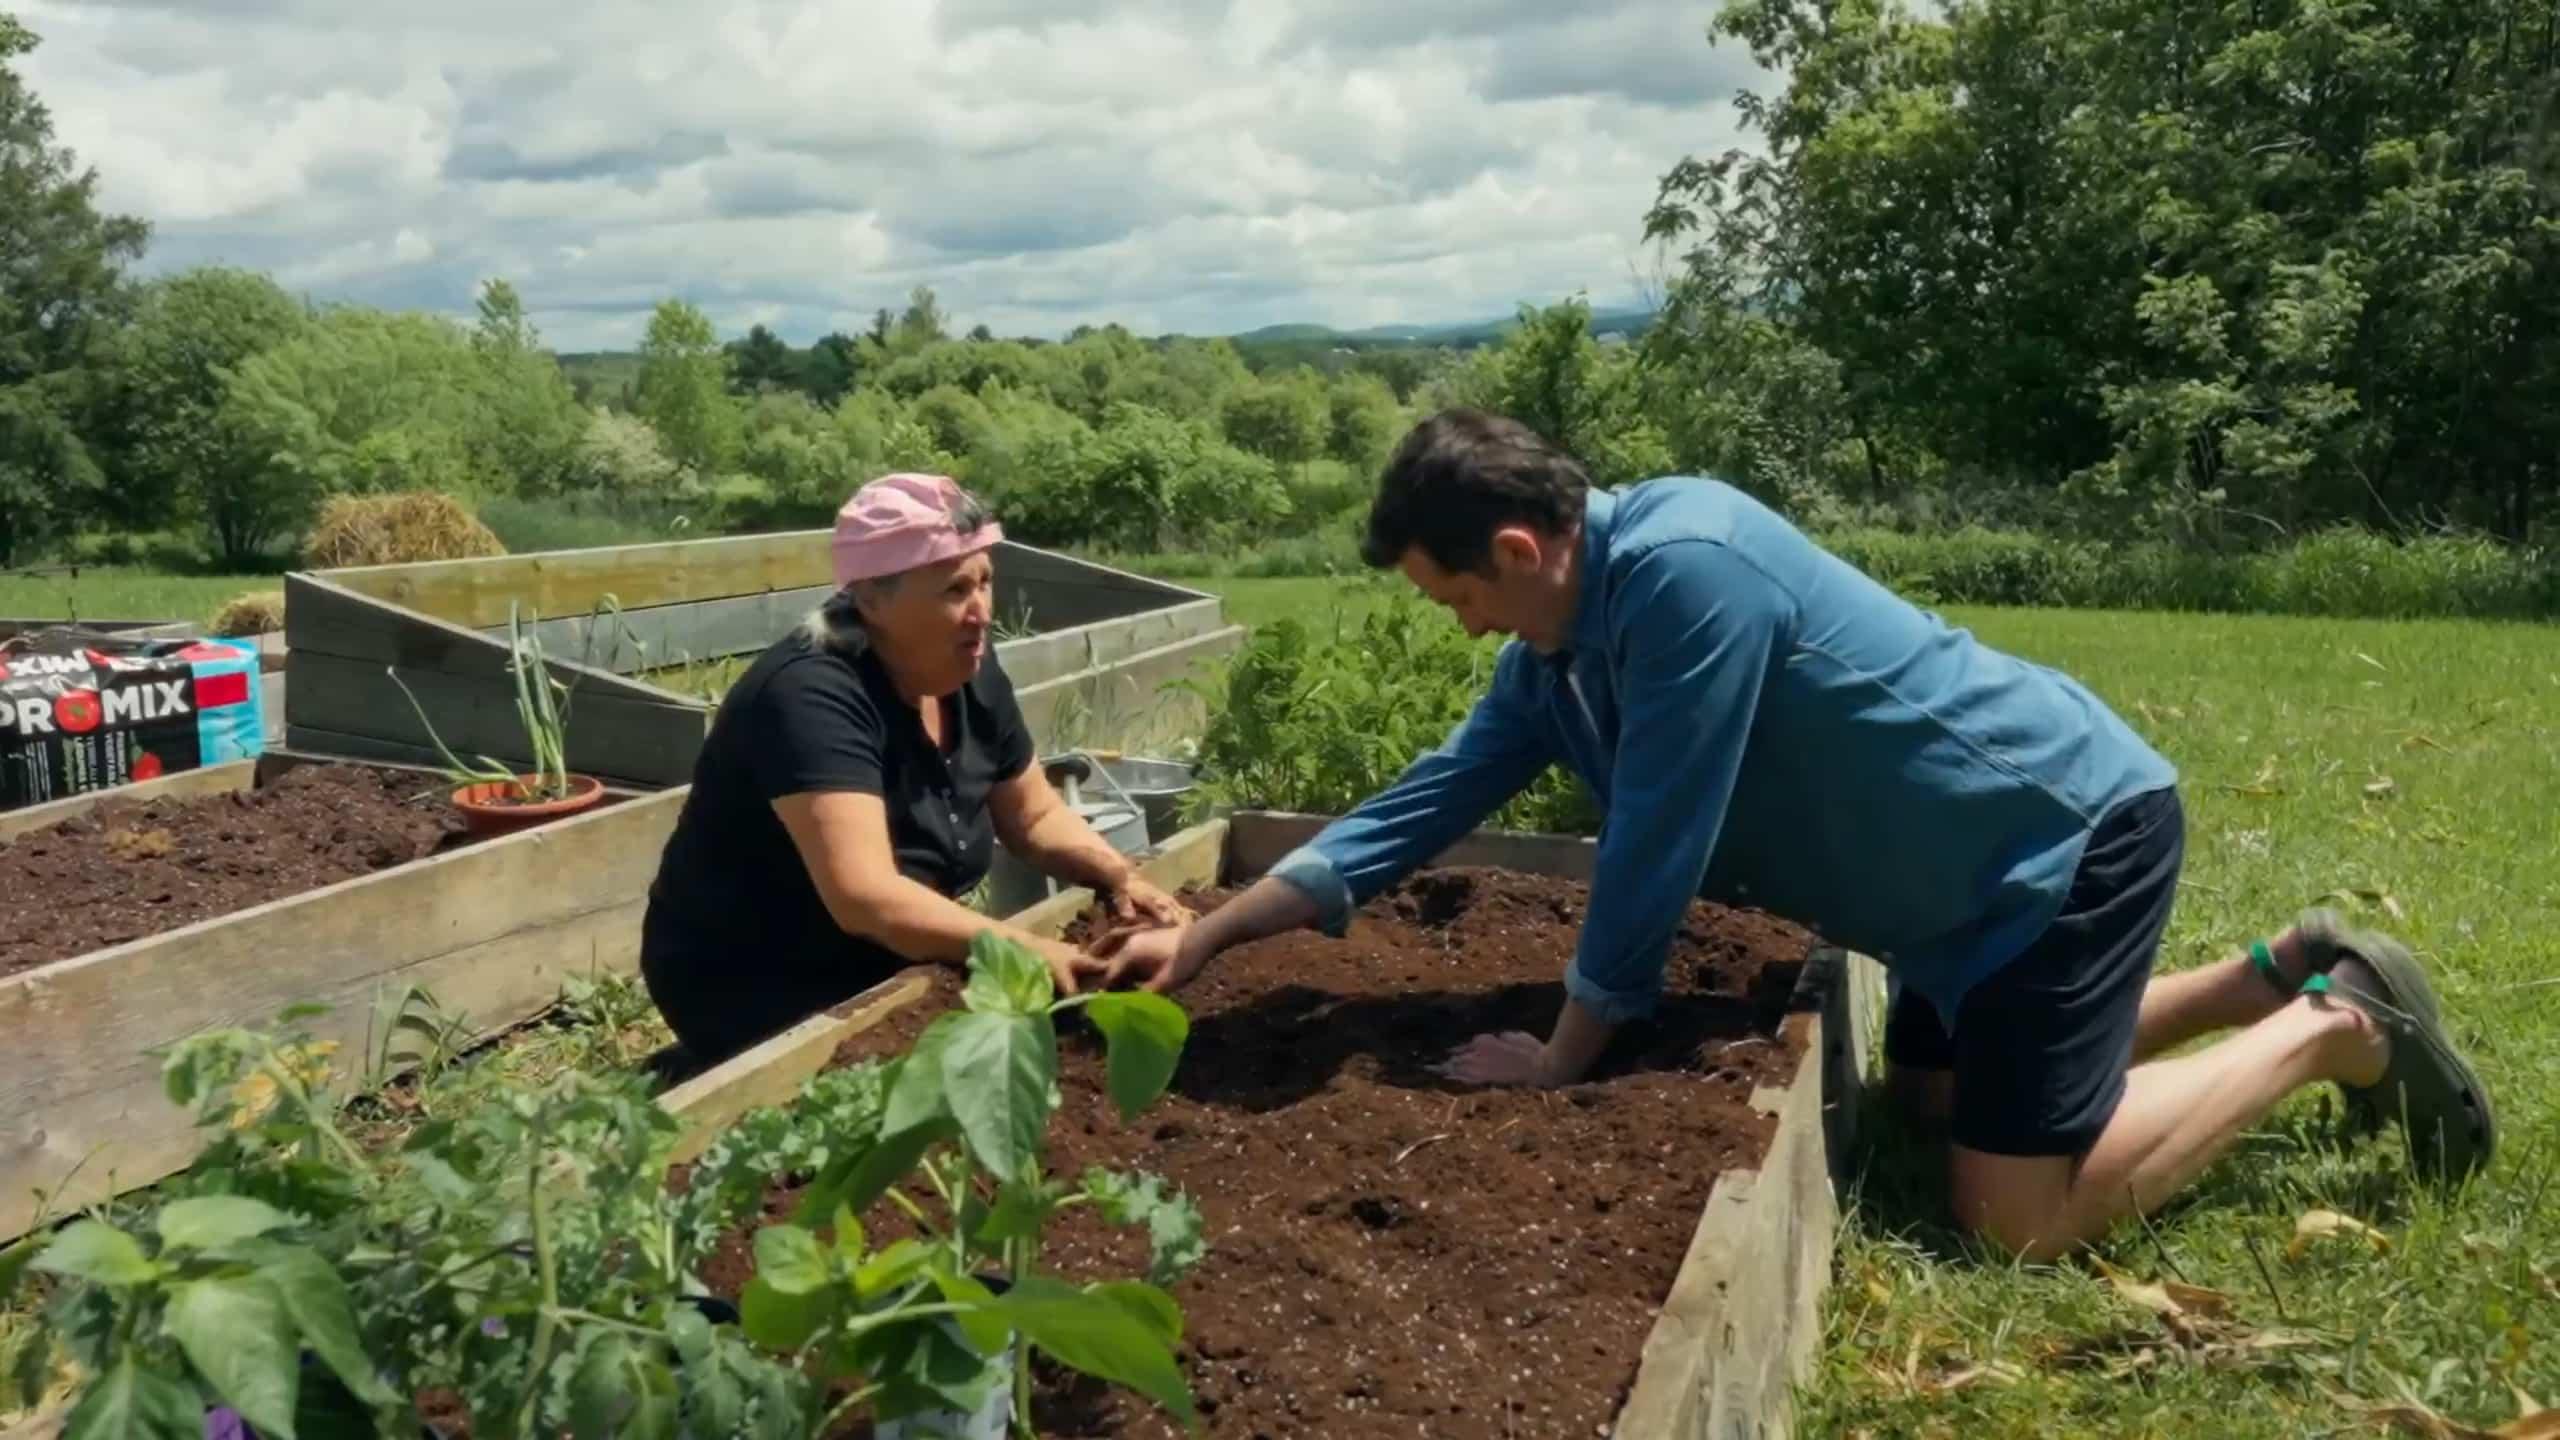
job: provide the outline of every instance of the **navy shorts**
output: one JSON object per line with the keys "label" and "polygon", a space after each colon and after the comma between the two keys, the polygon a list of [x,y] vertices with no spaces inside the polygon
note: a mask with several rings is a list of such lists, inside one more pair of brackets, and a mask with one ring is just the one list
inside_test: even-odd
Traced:
{"label": "navy shorts", "polygon": [[2012,1156],[2081,1156],[2096,1142],[2123,1097],[2141,1003],[2175,899],[2184,851],[2184,814],[2177,790],[2170,788],[2135,796],[2106,813],[2094,829],[2060,913],[2034,943],[1967,993],[1950,1034],[1932,1005],[1906,988],[1889,1014],[1885,1042],[1887,1060],[1897,1066],[1953,1072],[1952,1141],[1969,1149]]}

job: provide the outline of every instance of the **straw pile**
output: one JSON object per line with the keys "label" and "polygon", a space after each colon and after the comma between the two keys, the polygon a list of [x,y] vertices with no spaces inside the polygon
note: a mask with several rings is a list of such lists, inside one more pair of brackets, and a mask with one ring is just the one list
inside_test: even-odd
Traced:
{"label": "straw pile", "polygon": [[214,613],[209,632],[218,637],[246,637],[278,632],[284,628],[285,598],[281,591],[251,591],[233,597]]}
{"label": "straw pile", "polygon": [[507,553],[497,537],[458,501],[439,492],[416,491],[369,496],[339,496],[327,501],[304,542],[305,567],[318,569],[488,557]]}

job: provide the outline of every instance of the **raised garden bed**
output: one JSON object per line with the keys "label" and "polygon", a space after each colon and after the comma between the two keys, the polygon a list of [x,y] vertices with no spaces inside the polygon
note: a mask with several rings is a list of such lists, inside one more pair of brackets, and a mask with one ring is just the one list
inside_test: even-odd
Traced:
{"label": "raised garden bed", "polygon": [[0,835],[0,1024],[11,1042],[0,1059],[0,1238],[15,1237],[39,1219],[154,1182],[190,1161],[201,1139],[162,1094],[156,1050],[206,1027],[266,1024],[288,1007],[313,1002],[330,1008],[311,1028],[351,1059],[364,1053],[377,999],[418,985],[483,1036],[518,1023],[553,1003],[567,975],[635,967],[640,910],[683,794],[620,795],[588,814],[495,839],[464,844],[445,798],[453,786],[428,771],[323,764],[311,756],[277,754],[11,813]]}
{"label": "raised garden bed", "polygon": [[[1873,1027],[1872,969],[1766,917],[1695,907],[1678,948],[1663,1023],[1628,1034],[1592,1081],[1560,1092],[1466,1090],[1427,1068],[1452,1045],[1484,1029],[1545,1029],[1555,1015],[1590,867],[1588,843],[1479,836],[1367,911],[1346,941],[1286,935],[1231,954],[1182,997],[1195,1028],[1169,1096],[1132,1127],[1117,1123],[1103,1099],[1097,1047],[1071,1039],[1062,1056],[1065,1105],[1051,1131],[1049,1164],[1069,1174],[1089,1163],[1144,1167],[1188,1189],[1205,1213],[1209,1258],[1174,1290],[1187,1315],[1181,1361],[1213,1435],[1697,1436],[1783,1432],[1789,1383],[1809,1353],[1836,1218],[1827,1158],[1841,1139]],[[957,994],[953,980],[927,971],[802,1025],[663,1098],[706,1134],[747,1108],[785,1099],[822,1066],[897,1053]],[[1315,822],[1247,814],[1185,833],[1155,866],[1161,882],[1193,882],[1203,903],[1268,866]],[[1160,1413],[1122,1391],[1046,1376],[1044,1433],[1113,1437],[1179,1433]],[[1145,1249],[1126,1233],[1067,1220],[1043,1260],[1067,1274],[1126,1275]],[[747,1275],[740,1237],[710,1279],[731,1294]],[[1031,918],[1067,928],[1083,897],[1069,894]],[[797,1197],[788,1178],[767,1194],[768,1215],[785,1216]],[[899,1233],[900,1217],[885,1207],[864,1217],[880,1237]]]}
{"label": "raised garden bed", "polygon": [[[437,732],[456,752],[524,760],[505,654],[510,605],[519,601],[559,680],[577,686],[579,722],[568,739],[570,768],[642,789],[687,783],[717,697],[695,692],[730,659],[760,653],[832,592],[827,530],[325,571],[287,575],[285,735],[296,750],[407,763],[433,762],[429,738],[407,698],[413,693]],[[1217,597],[1007,541],[995,551],[997,614],[1026,632],[995,647],[1041,744],[1142,747],[1198,728],[1198,699],[1173,684],[1238,647],[1244,630],[1226,622]],[[621,614],[599,614],[609,598]]]}

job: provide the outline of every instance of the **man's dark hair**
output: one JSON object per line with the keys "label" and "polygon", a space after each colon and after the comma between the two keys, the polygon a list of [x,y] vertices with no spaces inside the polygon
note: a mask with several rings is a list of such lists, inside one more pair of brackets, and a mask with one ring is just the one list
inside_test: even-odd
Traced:
{"label": "man's dark hair", "polygon": [[1550,534],[1562,534],[1580,523],[1590,482],[1587,472],[1566,450],[1516,420],[1472,408],[1443,410],[1420,423],[1403,440],[1383,471],[1360,551],[1364,562],[1379,569],[1395,567],[1407,551],[1418,546],[1442,571],[1481,573],[1489,568],[1493,532],[1507,525],[1524,524]]}

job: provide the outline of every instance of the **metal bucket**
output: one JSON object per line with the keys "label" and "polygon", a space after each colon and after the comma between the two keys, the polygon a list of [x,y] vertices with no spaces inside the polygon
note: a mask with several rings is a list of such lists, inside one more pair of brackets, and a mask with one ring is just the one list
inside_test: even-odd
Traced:
{"label": "metal bucket", "polygon": [[1182,828],[1181,810],[1188,796],[1197,788],[1195,767],[1186,763],[1157,758],[1121,756],[1111,751],[1093,756],[1102,774],[1112,782],[1114,793],[1136,803],[1145,814],[1149,834],[1156,844],[1172,836]]}

